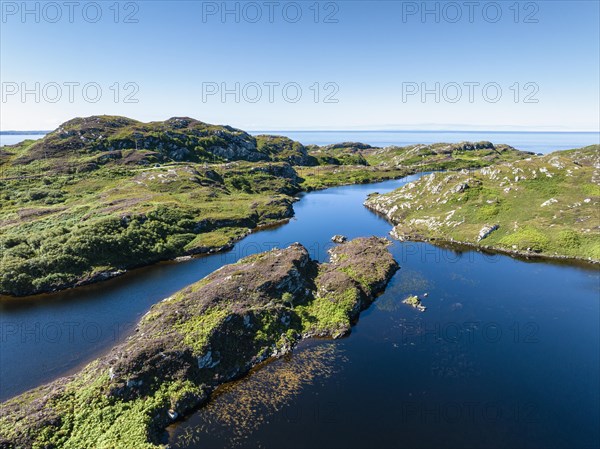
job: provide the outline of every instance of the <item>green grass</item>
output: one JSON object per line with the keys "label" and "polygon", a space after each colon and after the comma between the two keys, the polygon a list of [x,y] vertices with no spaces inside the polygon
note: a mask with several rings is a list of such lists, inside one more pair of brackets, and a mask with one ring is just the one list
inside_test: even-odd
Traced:
{"label": "green grass", "polygon": [[317,297],[307,305],[297,307],[296,309],[302,323],[302,331],[319,334],[327,334],[340,335],[348,331],[351,325],[350,318],[351,312],[356,305],[359,298],[359,293],[357,289],[353,288],[349,288],[340,294],[329,294]]}
{"label": "green grass", "polygon": [[[561,256],[600,260],[600,247],[598,171],[598,145],[578,150],[563,151],[515,162],[498,164],[482,170],[462,173],[438,173],[427,176],[412,184],[385,195],[371,197],[367,203],[372,207],[382,206],[385,212],[398,205],[391,218],[396,225],[396,233],[411,238],[451,240],[487,246],[510,251],[527,251],[549,256]],[[481,228],[498,224],[498,229],[480,242],[477,238]],[[455,191],[456,186],[467,184],[468,188],[460,192]]]}
{"label": "green grass", "polygon": [[406,170],[381,168],[376,167],[327,165],[316,167],[297,167],[298,174],[303,180],[301,185],[304,190],[317,190],[335,186],[345,185],[370,183],[399,178],[409,174]]}
{"label": "green grass", "polygon": [[91,173],[63,175],[29,179],[4,179],[0,202],[0,293],[20,295],[60,288],[90,277],[102,267],[110,270],[125,269],[175,257],[198,248],[222,247],[245,233],[247,228],[269,223],[286,216],[291,200],[290,194],[299,189],[293,180],[270,173],[275,165],[238,163],[230,165],[166,164],[156,168],[129,168],[106,166]]}

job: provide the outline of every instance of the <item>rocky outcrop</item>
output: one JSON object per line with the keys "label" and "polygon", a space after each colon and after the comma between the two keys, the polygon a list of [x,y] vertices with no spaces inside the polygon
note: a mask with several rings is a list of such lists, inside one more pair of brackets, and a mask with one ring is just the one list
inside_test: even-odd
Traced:
{"label": "rocky outcrop", "polygon": [[420,298],[416,295],[412,295],[402,301],[405,304],[409,305],[414,308],[418,310],[419,312],[423,312],[427,309],[426,308],[422,303]]}
{"label": "rocky outcrop", "polygon": [[477,238],[477,242],[479,242],[487,237],[493,232],[499,229],[499,225],[495,224],[497,225],[487,225],[482,228],[479,233]]}
{"label": "rocky outcrop", "polygon": [[320,264],[310,258],[306,249],[299,244],[248,257],[235,264],[227,265],[152,307],[141,320],[133,335],[105,356],[91,363],[78,373],[33,390],[2,404],[0,415],[0,448],[61,447],[156,447],[166,425],[204,403],[216,386],[240,376],[262,361],[289,352],[301,336],[317,335],[338,337],[346,334],[359,313],[382,291],[398,267],[387,249],[388,240],[373,237],[354,240],[332,249],[330,263]]}
{"label": "rocky outcrop", "polygon": [[359,151],[373,148],[372,146],[364,143],[358,142],[341,142],[343,143],[332,144],[324,146],[323,149],[327,150],[344,149],[355,152]]}
{"label": "rocky outcrop", "polygon": [[505,162],[523,159],[534,155],[533,153],[518,150],[508,145],[502,144],[494,144],[490,142],[484,141],[482,142],[439,143],[427,145],[423,144],[411,145],[403,147],[391,146],[384,148],[373,148],[364,150],[363,154],[371,166],[376,166],[413,168],[412,172],[421,171],[428,171],[451,170],[479,168],[498,162]]}
{"label": "rocky outcrop", "polygon": [[108,159],[122,159],[118,155],[120,150],[151,151],[160,162],[171,161],[210,161],[215,162],[233,160],[260,161],[269,159],[268,155],[258,151],[255,139],[246,132],[227,126],[210,125],[187,117],[175,117],[162,122],[143,123],[123,117],[109,116],[94,116],[70,120],[34,144],[24,156],[14,162],[18,164],[27,164],[33,161],[43,159],[61,159],[67,156],[106,153],[111,155]]}
{"label": "rocky outcrop", "polygon": [[337,243],[343,243],[347,241],[347,239],[346,237],[342,235],[336,234],[331,238],[332,242]]}

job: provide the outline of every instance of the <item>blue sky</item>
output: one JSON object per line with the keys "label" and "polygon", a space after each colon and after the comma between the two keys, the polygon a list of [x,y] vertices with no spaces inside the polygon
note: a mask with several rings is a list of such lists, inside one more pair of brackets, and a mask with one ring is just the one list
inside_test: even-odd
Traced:
{"label": "blue sky", "polygon": [[[189,116],[211,123],[222,123],[250,130],[345,129],[598,130],[600,118],[599,62],[600,18],[599,1],[475,2],[470,11],[467,2],[365,2],[357,1],[317,2],[225,2],[231,13],[222,17],[224,2],[170,1],[110,2],[77,2],[71,11],[63,2],[28,2],[29,13],[24,16],[22,2],[2,2],[0,77],[2,84],[0,129],[51,129],[72,117],[99,114],[124,115],[144,121],[162,120],[172,116]],[[231,92],[222,98],[223,87]],[[422,16],[425,8],[435,12]],[[431,92],[422,97],[423,88]]]}

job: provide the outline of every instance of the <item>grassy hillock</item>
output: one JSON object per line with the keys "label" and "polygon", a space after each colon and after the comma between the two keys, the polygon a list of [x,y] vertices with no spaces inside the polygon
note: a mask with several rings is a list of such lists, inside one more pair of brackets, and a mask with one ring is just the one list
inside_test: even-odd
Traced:
{"label": "grassy hillock", "polygon": [[0,448],[7,449],[26,447],[41,448],[105,449],[120,448],[158,448],[167,425],[203,404],[217,386],[240,376],[270,357],[278,357],[290,351],[299,339],[313,335],[337,337],[347,334],[362,309],[366,308],[385,287],[398,267],[387,248],[389,241],[373,237],[354,240],[332,249],[330,263],[320,264],[310,259],[307,250],[299,244],[248,257],[232,265],[227,265],[152,307],[139,323],[137,331],[125,342],[112,349],[110,353],[90,363],[78,373],[32,390],[3,403],[0,412]]}
{"label": "grassy hillock", "polygon": [[358,165],[325,165],[314,167],[294,167],[302,179],[301,186],[303,190],[309,191],[323,189],[336,186],[344,185],[372,183],[387,180],[400,178],[412,173],[412,170],[406,169],[391,169]]}
{"label": "grassy hillock", "polygon": [[110,162],[126,165],[173,161],[204,162],[221,162],[235,160],[259,161],[270,159],[266,155],[257,151],[255,139],[243,131],[226,126],[211,125],[186,117],[169,119],[163,122],[142,123],[128,118],[115,116],[94,116],[83,118],[77,118],[64,123],[57,129],[26,147],[13,147],[15,151],[9,159],[15,167],[34,164],[34,168],[61,171],[73,171],[90,170]]}
{"label": "grassy hillock", "polygon": [[258,151],[266,155],[270,158],[277,161],[284,161],[296,166],[311,166],[318,165],[318,160],[309,154],[307,148],[299,142],[293,140],[283,136],[265,135],[257,135],[256,139]]}
{"label": "grassy hillock", "polygon": [[369,165],[362,153],[365,150],[373,148],[369,145],[355,142],[345,142],[343,143],[335,144],[324,146],[323,147],[314,145],[309,148],[309,153],[317,159],[320,165]]}
{"label": "grassy hillock", "polygon": [[600,147],[596,145],[580,149],[556,152],[543,156],[537,156],[514,162],[501,163],[478,170],[453,173],[436,173],[428,175],[389,194],[370,196],[365,205],[385,215],[395,224],[394,235],[403,239],[427,239],[466,243],[520,254],[600,260]]}

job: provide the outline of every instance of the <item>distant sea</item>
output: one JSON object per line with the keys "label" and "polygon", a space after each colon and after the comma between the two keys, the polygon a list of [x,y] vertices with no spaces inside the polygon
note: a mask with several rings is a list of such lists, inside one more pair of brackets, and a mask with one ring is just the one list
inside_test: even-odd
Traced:
{"label": "distant sea", "polygon": [[442,142],[453,143],[465,141],[490,141],[496,144],[507,144],[521,150],[530,151],[538,153],[547,153],[558,150],[578,148],[594,144],[600,144],[600,132],[529,132],[467,131],[252,131],[251,134],[278,134],[287,136],[306,145],[311,144],[324,145],[349,141],[366,143],[373,146],[382,147],[393,145],[401,146],[416,144],[429,144]]}
{"label": "distant sea", "polygon": [[[572,149],[594,144],[600,144],[600,132],[535,132],[461,131],[251,131],[252,135],[267,134],[285,135],[306,145],[311,144],[324,145],[349,141],[361,142],[380,147],[395,145],[428,144],[442,142],[454,143],[464,141],[490,141],[497,144],[502,143],[507,144],[519,149],[539,153],[547,153],[557,150]],[[0,134],[0,145],[11,145],[27,139],[38,139],[44,136],[40,134],[27,134]]]}

